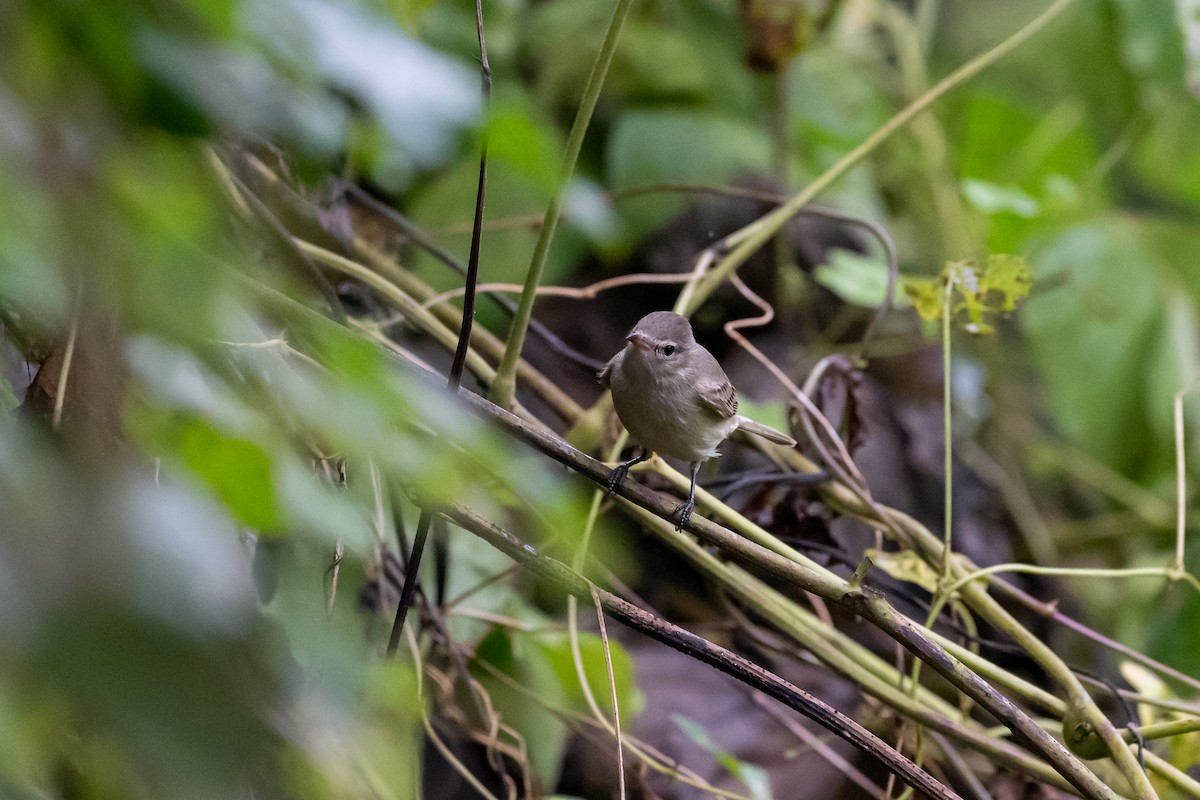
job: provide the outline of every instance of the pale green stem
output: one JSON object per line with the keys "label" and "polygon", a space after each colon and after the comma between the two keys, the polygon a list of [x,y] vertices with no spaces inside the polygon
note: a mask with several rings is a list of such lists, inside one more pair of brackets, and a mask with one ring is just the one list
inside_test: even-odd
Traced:
{"label": "pale green stem", "polygon": [[1186,465],[1184,439],[1183,395],[1185,390],[1181,390],[1173,397],[1173,413],[1176,459],[1176,538],[1175,569],[1176,573],[1183,573],[1185,565],[1186,496]]}
{"label": "pale green stem", "polygon": [[1194,798],[1200,798],[1200,783],[1185,772],[1147,748],[1142,753],[1149,768],[1177,789]]}
{"label": "pale green stem", "polygon": [[945,593],[947,597],[975,580],[997,573],[1015,573],[1075,577],[1121,578],[1144,577],[1158,577],[1170,580],[1182,580],[1200,593],[1200,580],[1186,572],[1176,572],[1173,567],[1150,567],[1117,569],[1095,568],[1057,568],[1017,563],[1008,563],[988,566],[969,573],[950,584]]}
{"label": "pale green stem", "polygon": [[926,631],[927,636],[938,643],[967,666],[994,685],[1005,689],[1032,705],[1036,705],[1061,717],[1067,709],[1066,703],[1056,696],[996,665],[982,656],[957,642],[935,631]]}
{"label": "pale green stem", "polygon": [[[602,637],[614,716],[611,723],[596,702],[587,679],[586,670],[579,644],[577,621],[577,598],[569,593],[567,613],[569,642],[574,666],[581,690],[594,717],[614,738],[617,744],[619,768],[618,779],[621,799],[625,797],[625,789],[623,765],[623,751],[625,744],[621,733],[617,695],[612,670],[607,634]],[[604,497],[604,491],[595,490],[580,541],[571,563],[571,568],[582,575],[590,542]],[[614,446],[610,458],[618,458],[626,436],[623,432]],[[596,598],[594,586],[592,598]],[[603,626],[603,616],[599,625]]]}
{"label": "pale green stem", "polygon": [[[950,563],[952,551],[953,505],[952,458],[953,452],[952,429],[952,392],[951,325],[952,299],[954,288],[957,282],[957,270],[951,266],[947,271],[945,293],[943,306],[942,335],[943,396],[944,462],[944,546],[939,594],[950,579]],[[927,626],[932,627],[932,619]]]}
{"label": "pale green stem", "polygon": [[1186,471],[1184,410],[1183,401],[1185,396],[1197,387],[1194,380],[1174,395],[1173,402],[1174,430],[1176,457],[1176,545],[1174,570],[1178,574],[1185,574],[1186,514]]}
{"label": "pale green stem", "polygon": [[593,66],[571,129],[568,136],[557,182],[540,229],[516,313],[512,321],[506,343],[506,348],[490,391],[490,399],[505,410],[512,406],[516,388],[515,378],[517,362],[522,350],[536,295],[550,247],[560,216],[566,188],[573,174],[583,140],[616,49],[618,37],[633,0],[618,0],[606,34]]}

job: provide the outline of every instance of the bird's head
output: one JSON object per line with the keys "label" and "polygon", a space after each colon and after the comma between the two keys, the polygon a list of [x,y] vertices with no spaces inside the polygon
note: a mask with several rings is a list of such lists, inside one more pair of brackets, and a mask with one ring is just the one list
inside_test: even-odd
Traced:
{"label": "bird's head", "polygon": [[678,357],[696,342],[688,319],[670,311],[658,311],[643,317],[626,338],[633,352],[652,362],[668,362]]}

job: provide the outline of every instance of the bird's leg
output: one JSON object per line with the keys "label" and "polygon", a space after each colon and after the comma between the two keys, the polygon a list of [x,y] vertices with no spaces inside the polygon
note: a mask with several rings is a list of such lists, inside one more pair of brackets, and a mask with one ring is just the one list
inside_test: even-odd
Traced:
{"label": "bird's leg", "polygon": [[695,506],[695,496],[697,475],[702,462],[691,462],[691,479],[688,497],[687,501],[678,507],[674,513],[678,516],[678,520],[676,530],[681,531],[683,527],[689,520]]}
{"label": "bird's leg", "polygon": [[612,472],[607,485],[607,490],[609,494],[617,489],[624,480],[630,468],[646,460],[650,457],[649,451],[645,449],[640,449],[635,457],[618,465]]}

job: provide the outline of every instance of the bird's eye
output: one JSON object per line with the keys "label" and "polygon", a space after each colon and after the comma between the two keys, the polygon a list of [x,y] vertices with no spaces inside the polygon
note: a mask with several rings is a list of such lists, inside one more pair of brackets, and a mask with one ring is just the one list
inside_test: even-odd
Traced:
{"label": "bird's eye", "polygon": [[668,344],[663,346],[661,351],[665,356],[669,356],[673,355],[676,350],[676,346],[672,344]]}

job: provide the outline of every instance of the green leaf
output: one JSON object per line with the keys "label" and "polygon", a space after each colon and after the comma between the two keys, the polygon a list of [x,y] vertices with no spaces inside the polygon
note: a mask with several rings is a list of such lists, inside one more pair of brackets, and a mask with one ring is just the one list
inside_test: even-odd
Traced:
{"label": "green leaf", "polygon": [[[715,96],[723,77],[714,71],[707,43],[684,28],[691,14],[683,15],[679,25],[658,13],[634,11],[625,22],[604,88],[605,96],[615,101],[633,95],[643,102],[656,101],[694,102]],[[584,88],[604,31],[611,17],[611,9],[602,6],[580,5],[572,0],[549,0],[531,6],[520,29],[525,68],[533,73],[536,92],[544,107],[573,107]]]}
{"label": "green leaf", "polygon": [[[624,719],[629,719],[637,715],[644,706],[644,699],[638,690],[632,660],[626,651],[610,638],[609,644],[614,677],[621,714]],[[608,681],[602,642],[599,636],[581,631],[579,637],[579,648],[588,678],[589,688],[601,708],[611,710],[611,691]],[[565,635],[555,635],[542,640],[561,684],[567,688],[572,707],[585,712],[588,707],[578,682],[573,656],[571,652],[569,638]]]}
{"label": "green leaf", "polygon": [[895,579],[916,585],[930,592],[936,592],[939,576],[918,554],[908,550],[896,551],[884,551],[871,548],[864,552],[876,566]]}
{"label": "green leaf", "polygon": [[672,720],[688,738],[711,754],[718,763],[745,785],[754,800],[771,800],[772,796],[769,776],[763,767],[742,761],[723,749],[713,740],[708,731],[696,722],[678,714],[672,714]]}
{"label": "green leaf", "polygon": [[[879,258],[863,255],[835,247],[829,254],[828,263],[815,268],[814,279],[848,303],[869,308],[877,308],[882,304],[887,291],[888,267],[887,262]],[[901,301],[907,296],[898,285],[894,302]]]}
{"label": "green leaf", "polygon": [[951,293],[950,306],[952,318],[966,330],[973,333],[989,333],[993,330],[990,320],[997,314],[1014,312],[1019,301],[1027,297],[1032,287],[1032,272],[1025,259],[1013,255],[993,254],[986,258],[981,268],[974,260],[947,262],[938,280],[911,278],[904,280],[905,291],[920,315],[927,320],[941,320],[945,311],[947,285]]}
{"label": "green leaf", "polygon": [[0,375],[0,413],[6,413],[19,406],[21,402],[14,393],[11,383],[7,376]]}
{"label": "green leaf", "polygon": [[496,104],[489,116],[487,128],[487,139],[489,160],[493,159],[506,161],[541,189],[547,192],[553,191],[558,175],[561,149],[561,144],[551,127],[534,119],[531,110],[512,104],[502,105]]}
{"label": "green leaf", "polygon": [[1132,163],[1138,177],[1157,194],[1187,202],[1194,208],[1200,207],[1200,151],[1195,134],[1200,128],[1200,101],[1180,91],[1156,113],[1147,130],[1137,141],[1132,154]]}
{"label": "green leaf", "polygon": [[1190,92],[1195,96],[1200,97],[1200,3],[1195,0],[1175,0],[1177,20],[1184,42],[1185,70],[1187,84]]}
{"label": "green leaf", "polygon": [[[1138,608],[1143,609],[1141,632],[1149,639],[1148,654],[1189,675],[1200,675],[1200,595],[1181,582],[1169,586],[1155,596],[1150,603]],[[1187,550],[1185,567],[1194,575],[1200,574],[1200,546],[1196,528],[1193,524],[1188,532],[1191,543]]]}
{"label": "green leaf", "polygon": [[1026,260],[1018,256],[1003,254],[992,254],[987,257],[980,285],[980,294],[997,293],[1002,297],[1000,311],[1011,312],[1015,310],[1018,302],[1028,296],[1032,287],[1032,272]]}
{"label": "green leaf", "polygon": [[1147,92],[1157,92],[1167,88],[1181,87],[1184,82],[1184,50],[1181,45],[1184,3],[1179,3],[1180,16],[1176,15],[1177,8],[1175,0],[1114,0],[1113,5],[1118,12],[1117,32],[1121,37],[1121,53],[1125,66],[1141,79],[1138,87]]}
{"label": "green leaf", "polygon": [[[368,109],[394,143],[422,167],[439,166],[455,152],[457,136],[479,113],[478,76],[472,69],[408,36],[388,20],[360,5],[293,0],[283,5],[257,4],[254,19],[265,46],[274,46],[276,56],[301,74],[315,75],[321,82],[353,97],[361,107]],[[278,16],[282,12],[291,13],[290,23],[307,46],[298,46],[294,38],[279,36]]]}
{"label": "green leaf", "polygon": [[[527,691],[520,691],[483,668],[474,668],[473,673],[490,697],[490,701],[505,724],[511,726],[524,737],[530,763],[543,786],[555,786],[568,731],[566,725],[553,710],[569,707],[569,692],[563,684],[563,677],[554,666],[554,653],[544,645],[540,637],[497,627],[477,646],[476,661],[486,661]],[[531,699],[527,692],[534,692],[541,702]],[[458,702],[468,704],[470,700],[463,695]]]}
{"label": "green leaf", "polygon": [[976,179],[963,179],[962,184],[963,194],[976,208],[988,214],[1009,213],[1025,218],[1032,218],[1037,216],[1040,210],[1038,200],[1016,187],[999,185],[987,181]]}
{"label": "green leaf", "polygon": [[[707,111],[677,108],[630,110],[620,116],[608,141],[608,184],[616,190],[661,183],[699,183],[718,185],[730,182],[742,174],[763,169],[770,161],[770,141],[761,127],[744,120]],[[619,207],[635,237],[646,234],[679,212],[688,201],[668,193],[624,200]]]}
{"label": "green leaf", "polygon": [[1160,475],[1173,468],[1172,396],[1195,369],[1178,357],[1198,347],[1194,330],[1182,341],[1172,320],[1194,319],[1198,296],[1193,264],[1200,238],[1169,227],[1140,225],[1119,216],[1093,224],[1073,228],[1048,241],[1036,254],[1038,281],[1052,287],[1030,298],[1023,312],[1024,328],[1060,430],[1093,457],[1125,475]]}
{"label": "green leaf", "polygon": [[188,468],[209,486],[235,517],[249,527],[266,532],[274,530],[281,523],[281,513],[272,477],[273,467],[270,457],[260,446],[251,441],[231,436],[202,420],[196,419],[184,427],[180,434],[179,451]]}
{"label": "green leaf", "polygon": [[907,297],[921,318],[930,321],[940,320],[943,316],[944,298],[944,290],[940,281],[936,279],[913,277],[904,277],[902,281],[902,287]]}
{"label": "green leaf", "polygon": [[870,56],[832,41],[818,43],[804,54],[790,74],[789,85],[789,107],[792,111],[800,146],[811,156],[831,156],[859,143],[890,115],[889,102],[879,88],[877,65]]}

